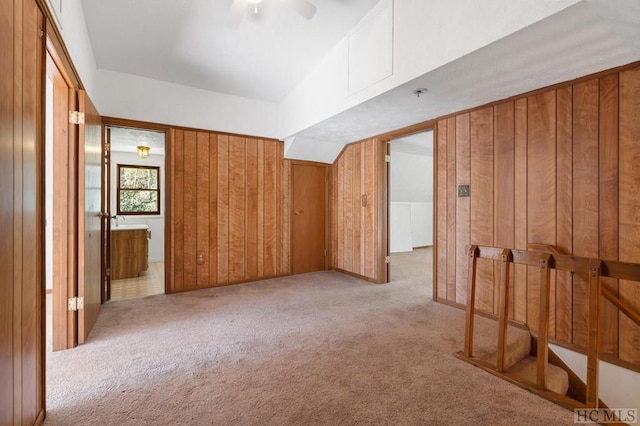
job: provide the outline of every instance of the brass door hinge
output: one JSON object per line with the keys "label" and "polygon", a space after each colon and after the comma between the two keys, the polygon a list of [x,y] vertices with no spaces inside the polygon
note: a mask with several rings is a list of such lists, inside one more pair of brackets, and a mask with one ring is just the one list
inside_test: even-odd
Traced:
{"label": "brass door hinge", "polygon": [[385,262],[386,264],[390,264],[391,259],[390,256],[386,256],[385,258]]}
{"label": "brass door hinge", "polygon": [[391,161],[391,155],[385,155],[385,161],[386,163],[390,163]]}
{"label": "brass door hinge", "polygon": [[75,125],[81,124],[85,124],[85,114],[82,112],[74,111],[70,111],[69,114],[69,122],[72,124],[77,124]]}

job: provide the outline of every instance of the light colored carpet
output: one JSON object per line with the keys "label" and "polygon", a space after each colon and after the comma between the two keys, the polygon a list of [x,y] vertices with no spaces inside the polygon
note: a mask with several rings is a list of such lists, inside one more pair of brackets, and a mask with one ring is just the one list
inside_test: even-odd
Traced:
{"label": "light colored carpet", "polygon": [[432,302],[426,292],[431,280],[394,275],[393,283],[379,286],[334,272],[323,272],[174,295],[161,295],[106,304],[86,344],[72,350],[47,354],[47,425],[357,425],[361,424],[402,425],[533,425],[574,424],[572,413],[453,357],[462,347],[464,313],[460,310]]}

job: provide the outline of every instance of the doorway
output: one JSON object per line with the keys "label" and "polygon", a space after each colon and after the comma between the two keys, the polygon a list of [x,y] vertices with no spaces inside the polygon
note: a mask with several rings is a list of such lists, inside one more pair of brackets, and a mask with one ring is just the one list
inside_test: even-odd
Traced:
{"label": "doorway", "polygon": [[106,155],[105,192],[108,196],[104,200],[109,217],[105,240],[109,241],[108,276],[105,282],[105,299],[113,301],[140,298],[165,292],[165,212],[166,188],[165,184],[166,172],[166,133],[162,131],[150,130],[140,128],[105,125]]}
{"label": "doorway", "polygon": [[327,270],[327,231],[328,165],[295,161],[292,164],[293,199],[292,232],[292,245],[295,249],[292,254],[292,274],[299,274],[323,270]]}
{"label": "doorway", "polygon": [[433,130],[427,130],[422,132],[394,139],[389,142],[391,158],[389,169],[389,246],[391,260],[390,267],[390,282],[402,279],[410,279],[425,283],[430,296],[432,296],[434,207],[433,202],[434,191],[433,158]]}

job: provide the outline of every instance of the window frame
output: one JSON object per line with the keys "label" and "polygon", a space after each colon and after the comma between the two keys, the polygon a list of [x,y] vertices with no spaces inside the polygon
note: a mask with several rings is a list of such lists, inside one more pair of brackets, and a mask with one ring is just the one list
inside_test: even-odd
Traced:
{"label": "window frame", "polygon": [[[130,164],[117,164],[117,195],[116,199],[117,207],[117,215],[136,215],[138,216],[143,215],[161,215],[161,185],[160,166],[150,166]],[[121,190],[128,191],[148,191],[157,193],[157,209],[154,211],[141,211],[137,212],[121,211]],[[125,188],[121,188],[121,168],[140,169],[152,169],[157,171],[157,189]]]}

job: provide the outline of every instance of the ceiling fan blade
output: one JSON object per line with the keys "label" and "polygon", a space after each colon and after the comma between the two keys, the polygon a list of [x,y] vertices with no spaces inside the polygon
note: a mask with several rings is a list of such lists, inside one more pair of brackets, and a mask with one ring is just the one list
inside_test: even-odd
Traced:
{"label": "ceiling fan blade", "polygon": [[282,2],[286,4],[298,13],[307,19],[312,19],[315,14],[317,9],[316,6],[307,0],[282,0]]}
{"label": "ceiling fan blade", "polygon": [[226,26],[232,29],[238,29],[239,26],[242,19],[247,6],[246,0],[234,0],[234,1],[226,17],[225,22]]}

